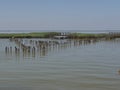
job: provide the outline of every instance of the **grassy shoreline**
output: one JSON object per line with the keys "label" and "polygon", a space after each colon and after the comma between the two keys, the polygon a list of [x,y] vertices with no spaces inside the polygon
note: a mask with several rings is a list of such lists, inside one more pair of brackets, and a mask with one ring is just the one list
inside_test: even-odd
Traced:
{"label": "grassy shoreline", "polygon": [[74,39],[72,38],[77,39],[92,38],[103,38],[107,36],[107,34],[100,34],[102,33],[98,34],[86,33],[73,33],[67,36],[69,37],[67,38]]}
{"label": "grassy shoreline", "polygon": [[[53,38],[54,36],[58,36],[62,34],[59,32],[33,32],[31,33],[0,33],[0,38]],[[120,38],[120,34],[109,34],[101,33],[97,34],[87,33],[69,33],[71,34],[67,34],[68,39],[78,39],[93,38]]]}
{"label": "grassy shoreline", "polygon": [[34,32],[30,33],[4,33],[0,34],[0,38],[49,38],[59,34],[60,33],[54,32]]}

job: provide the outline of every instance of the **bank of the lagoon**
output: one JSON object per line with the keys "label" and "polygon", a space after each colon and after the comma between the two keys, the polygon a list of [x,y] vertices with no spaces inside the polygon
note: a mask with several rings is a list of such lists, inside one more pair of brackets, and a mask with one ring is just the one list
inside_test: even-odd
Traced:
{"label": "bank of the lagoon", "polygon": [[56,36],[63,36],[64,37],[65,36],[69,39],[77,39],[92,38],[119,38],[120,37],[120,33],[119,32],[117,33],[118,32],[113,33],[115,32],[109,33],[76,33],[72,32],[74,33],[66,32],[34,32],[32,33],[2,33],[0,34],[0,38],[54,38]]}
{"label": "bank of the lagoon", "polygon": [[0,34],[0,38],[47,38],[55,36],[53,35],[58,35],[60,33],[56,32],[35,32],[31,33],[2,33]]}

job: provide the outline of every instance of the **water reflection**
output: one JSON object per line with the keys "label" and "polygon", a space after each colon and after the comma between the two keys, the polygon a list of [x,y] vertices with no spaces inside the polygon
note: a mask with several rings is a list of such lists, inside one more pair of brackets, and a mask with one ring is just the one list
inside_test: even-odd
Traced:
{"label": "water reflection", "polygon": [[16,57],[18,57],[22,56],[23,58],[28,57],[32,57],[34,58],[40,56],[40,57],[44,57],[48,55],[48,54],[52,52],[64,50],[68,48],[71,48],[84,46],[88,45],[95,44],[98,42],[104,41],[107,42],[115,42],[119,43],[120,41],[119,39],[67,39],[63,40],[47,39],[9,39],[9,43],[13,43],[16,45],[10,46],[9,45],[5,47],[5,52],[6,56],[15,54]]}
{"label": "water reflection", "polygon": [[[111,40],[109,39],[86,39],[82,40],[78,39],[71,40],[67,39],[66,40],[44,39],[18,39],[10,41],[7,38],[4,42],[3,38],[0,42],[1,50],[1,57],[0,61],[1,61],[0,69],[1,87],[5,86],[10,87],[30,87],[36,90],[36,86],[38,90],[42,87],[46,90],[61,89],[71,90],[69,89],[75,90],[79,90],[80,88],[84,90],[90,89],[91,90],[107,90],[105,89],[113,90],[113,88],[116,90],[120,90],[117,88],[120,88],[119,84],[120,80],[119,71],[119,64],[120,66],[119,55],[120,51],[119,47],[120,43],[120,39]],[[6,52],[6,56],[5,58],[5,54]]]}

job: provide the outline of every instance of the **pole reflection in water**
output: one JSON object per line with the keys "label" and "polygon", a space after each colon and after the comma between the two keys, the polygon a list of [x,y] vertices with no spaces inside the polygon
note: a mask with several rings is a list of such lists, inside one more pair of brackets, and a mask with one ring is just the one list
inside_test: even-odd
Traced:
{"label": "pole reflection in water", "polygon": [[15,56],[18,57],[22,56],[24,58],[29,57],[27,58],[31,57],[35,58],[36,57],[44,57],[48,55],[50,54],[48,53],[58,52],[62,50],[66,50],[68,48],[80,47],[88,45],[95,44],[98,42],[104,41],[111,42],[118,42],[119,44],[120,40],[118,39],[111,39],[113,40],[109,39],[71,39],[59,40],[51,39],[53,40],[49,39],[18,39],[14,38],[16,39],[10,39],[10,42],[13,43],[14,41],[15,45],[13,46],[6,46],[5,48],[5,52],[6,56],[11,55],[11,57],[14,52],[15,54]]}
{"label": "pole reflection in water", "polygon": [[[2,39],[0,44],[1,48],[0,56],[1,70],[0,68],[1,87],[5,87],[7,86],[8,88],[12,87],[16,87],[20,88],[20,86],[23,87],[30,87],[35,90],[37,89],[38,90],[43,89],[42,86],[46,90],[62,89],[69,90],[78,90],[81,88],[84,90],[90,89],[91,90],[107,90],[105,89],[111,90],[116,89],[114,90],[119,90],[120,86],[119,87],[120,78],[119,80],[120,74],[119,76],[120,70],[120,62],[119,58],[120,48],[119,50],[120,44],[120,39],[110,40],[112,39],[70,39],[63,40],[47,39],[15,39],[9,42],[9,40],[8,39],[4,40]],[[11,55],[11,51],[12,49],[12,53]]]}

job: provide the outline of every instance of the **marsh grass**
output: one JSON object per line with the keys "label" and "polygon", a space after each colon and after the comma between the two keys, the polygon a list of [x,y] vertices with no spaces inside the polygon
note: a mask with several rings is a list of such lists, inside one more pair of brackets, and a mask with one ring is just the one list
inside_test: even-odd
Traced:
{"label": "marsh grass", "polygon": [[107,34],[95,34],[83,33],[73,33],[67,36],[70,38],[103,38],[107,36]]}
{"label": "marsh grass", "polygon": [[55,37],[53,36],[60,34],[57,32],[34,32],[32,33],[6,33],[0,34],[0,38],[46,38]]}
{"label": "marsh grass", "polygon": [[[61,33],[59,32],[33,32],[31,33],[2,33],[0,34],[0,38],[52,38],[57,35],[61,35]],[[87,33],[72,33],[67,35],[68,39],[81,39],[90,38],[88,39],[93,38],[120,38],[120,34],[109,34],[101,33],[97,34]]]}

